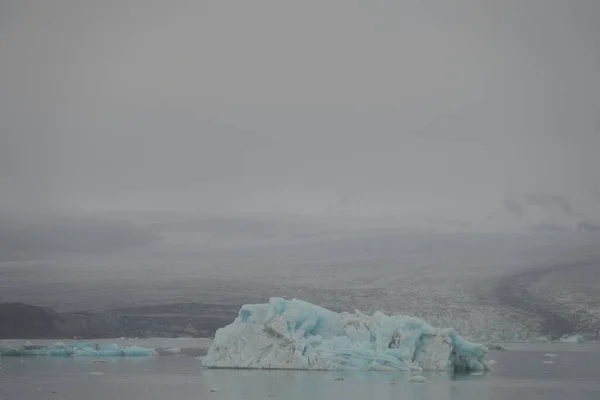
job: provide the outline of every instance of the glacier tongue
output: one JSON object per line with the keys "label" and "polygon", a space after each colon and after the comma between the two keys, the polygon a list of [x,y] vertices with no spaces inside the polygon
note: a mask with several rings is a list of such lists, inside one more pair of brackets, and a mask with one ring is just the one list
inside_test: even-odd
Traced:
{"label": "glacier tongue", "polygon": [[268,304],[244,305],[233,323],[217,331],[212,345],[202,362],[204,366],[212,368],[341,370],[425,370],[432,371],[451,370],[463,372],[480,372],[488,369],[485,359],[488,349],[482,345],[468,342],[449,329],[438,329],[417,318],[406,316],[389,316],[377,311],[371,317],[358,311],[354,313],[339,313],[296,299],[290,301],[279,298],[271,298]]}

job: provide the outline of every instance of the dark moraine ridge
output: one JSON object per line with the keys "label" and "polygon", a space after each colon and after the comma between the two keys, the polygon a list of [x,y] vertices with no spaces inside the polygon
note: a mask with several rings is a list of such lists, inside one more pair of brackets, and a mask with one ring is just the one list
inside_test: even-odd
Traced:
{"label": "dark moraine ridge", "polygon": [[81,312],[59,313],[52,309],[20,303],[0,303],[0,339],[12,339],[16,338],[31,339],[45,339],[78,337],[84,339],[122,337],[212,337],[217,329],[232,322],[237,315],[240,305],[219,305],[196,303],[169,304],[90,312]]}

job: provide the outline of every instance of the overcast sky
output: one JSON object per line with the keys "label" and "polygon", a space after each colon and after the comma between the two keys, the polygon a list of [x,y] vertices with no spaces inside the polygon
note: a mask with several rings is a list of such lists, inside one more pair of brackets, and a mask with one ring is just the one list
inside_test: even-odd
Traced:
{"label": "overcast sky", "polygon": [[489,211],[490,204],[499,203],[506,192],[592,193],[600,189],[600,0],[369,0],[236,1],[220,0],[0,0],[0,191],[4,204],[36,208],[62,206],[102,209],[195,210],[206,212],[268,211],[320,213],[340,200],[359,199],[382,211],[403,213],[415,210]]}

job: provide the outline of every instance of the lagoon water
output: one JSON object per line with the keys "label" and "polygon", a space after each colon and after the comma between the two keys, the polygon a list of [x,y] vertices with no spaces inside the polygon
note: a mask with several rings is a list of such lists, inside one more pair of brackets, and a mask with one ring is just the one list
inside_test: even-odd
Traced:
{"label": "lagoon water", "polygon": [[[531,343],[509,344],[509,351],[491,351],[488,358],[495,361],[492,372],[479,376],[449,376],[445,374],[423,374],[428,380],[423,383],[409,382],[410,375],[394,372],[317,372],[295,371],[227,370],[202,369],[198,357],[192,355],[195,351],[186,346],[205,346],[207,341],[154,339],[155,343],[163,347],[179,344],[183,351],[178,355],[138,358],[114,358],[105,363],[94,363],[91,358],[9,357],[1,358],[0,381],[0,400],[71,399],[99,400],[108,399],[170,399],[174,400],[201,399],[265,399],[269,398],[288,399],[433,399],[437,400],[506,399],[596,400],[600,398],[600,343]],[[552,352],[556,357],[543,357]],[[150,344],[140,340],[141,346]]]}

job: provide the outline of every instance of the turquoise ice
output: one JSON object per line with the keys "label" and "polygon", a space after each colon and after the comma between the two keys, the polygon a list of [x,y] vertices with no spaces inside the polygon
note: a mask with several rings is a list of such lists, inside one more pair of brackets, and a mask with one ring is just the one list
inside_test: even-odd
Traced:
{"label": "turquoise ice", "polygon": [[0,355],[8,357],[13,356],[23,357],[24,356],[45,356],[66,357],[77,356],[100,357],[128,357],[151,356],[156,355],[156,350],[135,345],[129,346],[120,346],[116,344],[71,343],[65,344],[60,342],[47,346],[24,345],[19,347],[8,347],[0,348]]}
{"label": "turquoise ice", "polygon": [[438,329],[418,318],[407,316],[389,316],[377,311],[369,316],[357,310],[353,313],[339,313],[296,299],[290,301],[279,298],[271,298],[268,304],[244,305],[233,323],[217,331],[212,345],[202,362],[204,366],[212,368],[306,369],[313,370],[421,370],[435,371],[450,370],[460,372],[481,372],[489,370],[485,358],[488,350],[485,346],[467,341],[451,329]]}

